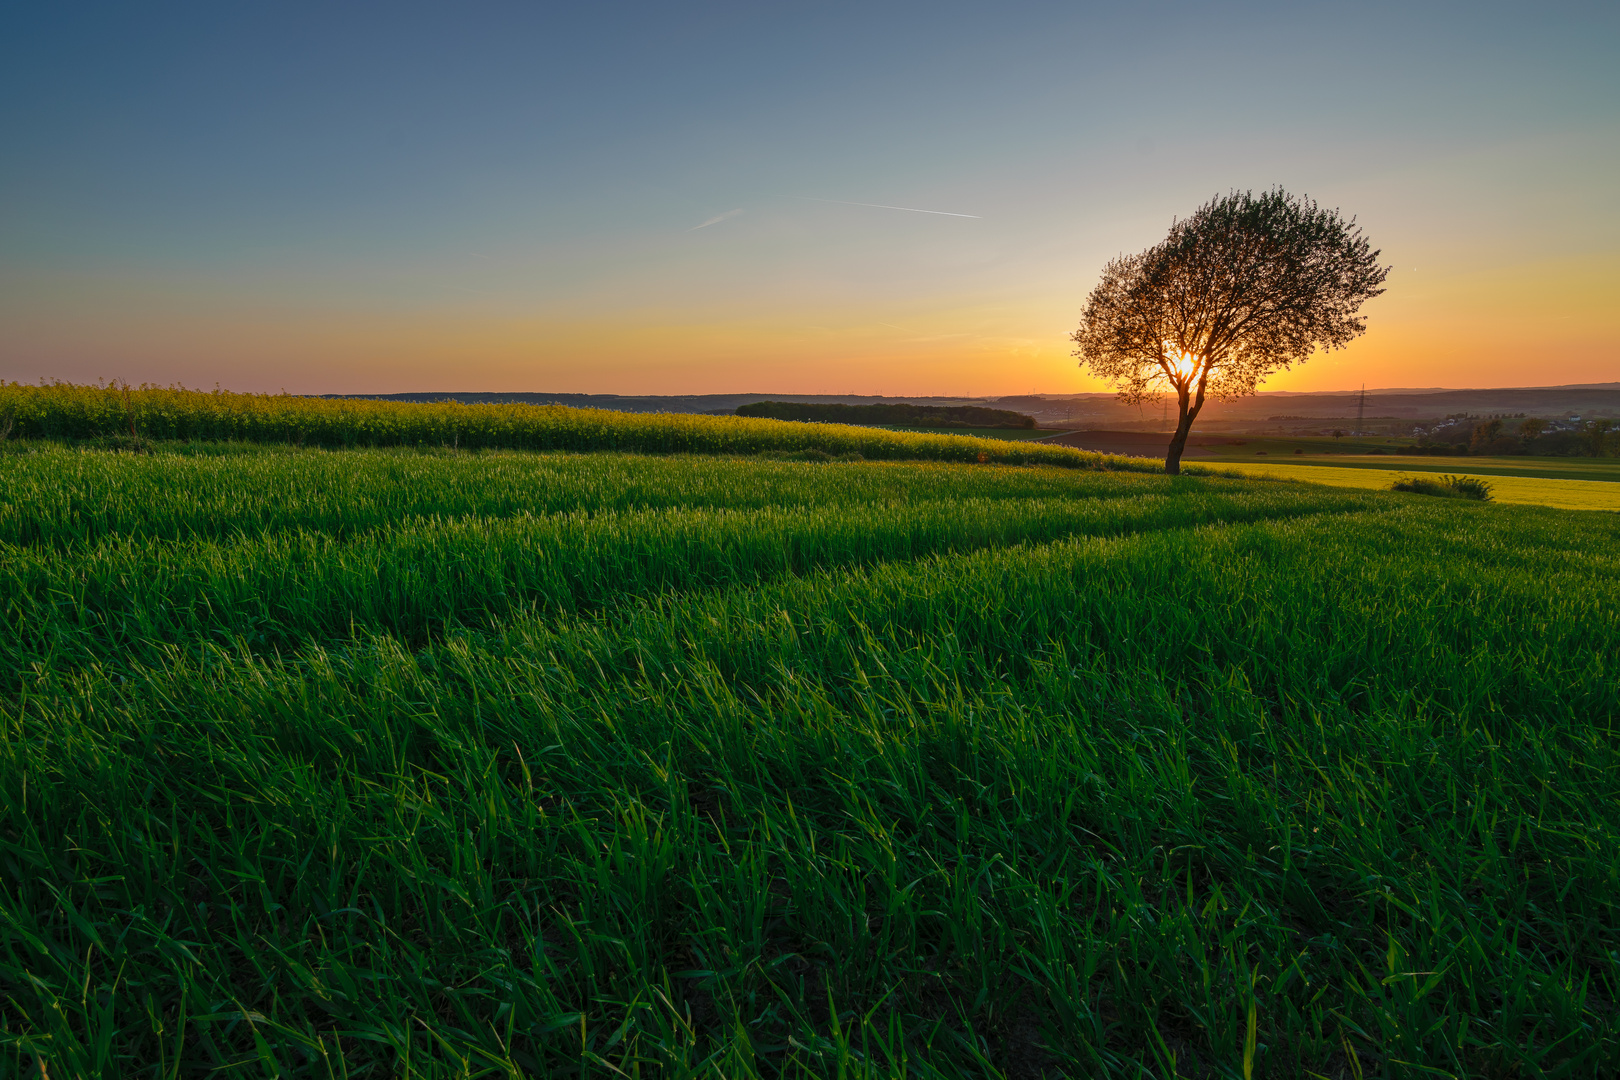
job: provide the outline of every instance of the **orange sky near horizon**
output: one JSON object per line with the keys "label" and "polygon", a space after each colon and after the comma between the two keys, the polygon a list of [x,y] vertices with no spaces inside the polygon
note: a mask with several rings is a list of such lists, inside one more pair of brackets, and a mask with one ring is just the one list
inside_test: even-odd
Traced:
{"label": "orange sky near horizon", "polygon": [[[0,377],[28,381],[43,377],[88,382],[119,379],[258,392],[363,393],[450,390],[640,394],[763,393],[999,396],[1035,392],[1054,394],[1106,391],[1110,388],[1079,368],[1067,339],[1084,297],[1045,296],[987,304],[968,297],[814,310],[752,311],[746,319],[727,318],[724,312],[629,311],[582,318],[516,317],[487,305],[465,301],[427,310],[296,310],[226,306],[203,312],[187,309],[187,296],[147,288],[100,301],[101,318],[71,318],[42,297],[29,313],[7,319],[6,346],[47,359],[44,364],[0,366]],[[1395,269],[1385,294],[1366,305],[1370,331],[1346,349],[1324,353],[1267,381],[1262,389],[1295,392],[1409,386],[1486,387],[1620,381],[1620,258],[1591,256],[1472,271]]]}

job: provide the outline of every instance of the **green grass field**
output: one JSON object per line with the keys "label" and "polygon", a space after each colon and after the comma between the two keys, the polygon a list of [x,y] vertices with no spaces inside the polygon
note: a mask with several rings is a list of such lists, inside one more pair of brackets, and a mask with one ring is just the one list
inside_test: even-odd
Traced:
{"label": "green grass field", "polygon": [[759,456],[163,443],[140,455],[13,439],[0,472],[0,1076],[1407,1077],[1607,1077],[1620,1056],[1620,516],[1243,478],[969,461],[780,461]]}

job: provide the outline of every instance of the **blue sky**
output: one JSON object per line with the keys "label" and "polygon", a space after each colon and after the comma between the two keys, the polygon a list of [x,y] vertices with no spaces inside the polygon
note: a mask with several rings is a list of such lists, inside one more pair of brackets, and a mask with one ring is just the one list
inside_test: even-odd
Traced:
{"label": "blue sky", "polygon": [[[1620,17],[1612,5],[660,5],[469,4],[9,5],[0,25],[0,377],[171,382],[301,392],[430,389],[988,393],[1101,389],[1077,368],[1065,340],[1104,261],[1157,241],[1170,221],[1221,191],[1280,185],[1356,215],[1396,269],[1360,343],[1273,381],[1273,387],[1536,384],[1619,378]],[[948,216],[849,204],[885,204],[973,216]]]}

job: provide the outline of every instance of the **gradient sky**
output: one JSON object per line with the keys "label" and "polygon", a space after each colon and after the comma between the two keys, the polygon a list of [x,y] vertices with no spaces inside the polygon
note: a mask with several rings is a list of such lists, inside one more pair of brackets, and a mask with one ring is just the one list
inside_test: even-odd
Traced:
{"label": "gradient sky", "polygon": [[298,393],[427,390],[985,394],[1103,390],[1076,366],[1067,337],[1104,262],[1158,241],[1171,221],[1222,191],[1280,185],[1356,216],[1394,269],[1359,342],[1273,379],[1266,388],[1546,385],[1620,378],[1620,4],[1060,4],[12,3],[0,8],[0,379],[112,379]]}

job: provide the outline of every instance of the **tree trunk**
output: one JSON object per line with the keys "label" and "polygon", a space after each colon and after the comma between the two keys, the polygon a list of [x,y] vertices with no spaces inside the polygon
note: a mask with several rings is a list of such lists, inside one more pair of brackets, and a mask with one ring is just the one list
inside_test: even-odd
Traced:
{"label": "tree trunk", "polygon": [[1166,475],[1180,475],[1180,463],[1190,432],[1191,427],[1202,406],[1202,400],[1193,405],[1186,390],[1178,393],[1179,415],[1178,424],[1167,449],[1165,464]]}

